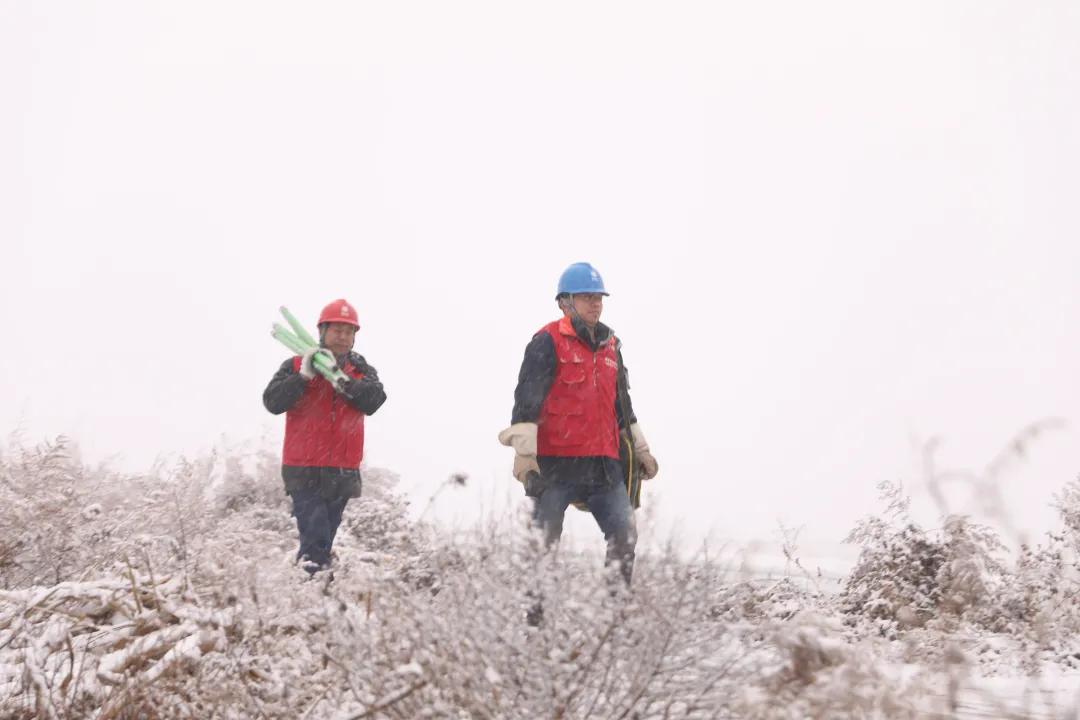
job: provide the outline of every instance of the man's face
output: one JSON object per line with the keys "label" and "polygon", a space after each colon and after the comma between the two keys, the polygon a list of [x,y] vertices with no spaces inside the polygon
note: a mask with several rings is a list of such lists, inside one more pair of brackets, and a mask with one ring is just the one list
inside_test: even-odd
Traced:
{"label": "man's face", "polygon": [[328,323],[325,328],[323,338],[323,343],[335,356],[339,356],[349,352],[353,348],[356,331],[356,327],[346,323]]}
{"label": "man's face", "polygon": [[603,308],[603,303],[604,295],[597,293],[581,293],[572,296],[572,302],[577,313],[589,327],[594,327],[598,324]]}

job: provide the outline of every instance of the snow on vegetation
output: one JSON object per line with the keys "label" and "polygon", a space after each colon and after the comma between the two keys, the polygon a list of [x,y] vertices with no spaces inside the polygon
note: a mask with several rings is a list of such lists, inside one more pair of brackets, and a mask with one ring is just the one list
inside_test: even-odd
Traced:
{"label": "snow on vegetation", "polygon": [[[865,520],[849,535],[862,554],[837,591],[823,591],[809,574],[747,582],[703,551],[689,561],[673,551],[640,555],[631,592],[603,568],[598,554],[546,556],[522,518],[457,534],[410,521],[392,473],[366,468],[363,498],[350,504],[337,540],[334,578],[310,578],[293,563],[297,537],[273,453],[244,447],[222,448],[206,457],[160,465],[139,476],[83,465],[68,439],[31,447],[13,442],[0,459],[0,718],[34,718],[762,718],[1075,718],[1080,616],[1075,559],[1080,548],[1080,483],[1070,484],[1057,498],[1062,528],[1011,557],[992,529],[949,515],[937,528],[922,528],[909,517],[902,489],[884,485],[882,514]],[[525,612],[539,602],[544,609],[541,627],[526,625]]]}

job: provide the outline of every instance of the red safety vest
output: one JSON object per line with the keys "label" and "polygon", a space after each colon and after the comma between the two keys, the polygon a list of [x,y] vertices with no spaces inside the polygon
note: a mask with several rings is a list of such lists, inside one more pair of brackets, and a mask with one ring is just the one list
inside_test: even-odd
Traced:
{"label": "red safety vest", "polygon": [[[318,375],[309,381],[299,401],[287,412],[283,459],[284,465],[312,467],[358,468],[363,458],[364,434],[364,414],[349,404],[322,375]],[[350,363],[345,363],[344,372],[355,378],[365,377]],[[293,361],[294,371],[299,371],[303,359],[297,356]]]}
{"label": "red safety vest", "polygon": [[554,381],[542,407],[538,425],[538,455],[568,457],[601,456],[619,459],[619,431],[615,408],[618,365],[615,336],[611,336],[594,352],[589,345],[578,336],[568,316],[545,326],[540,332],[546,332],[553,338],[557,357],[557,371]]}

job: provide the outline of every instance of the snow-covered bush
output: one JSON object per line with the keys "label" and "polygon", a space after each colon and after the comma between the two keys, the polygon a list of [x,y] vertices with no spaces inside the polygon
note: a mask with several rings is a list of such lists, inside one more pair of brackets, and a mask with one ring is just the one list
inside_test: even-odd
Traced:
{"label": "snow-covered bush", "polygon": [[904,678],[892,665],[881,661],[887,652],[881,639],[867,639],[852,643],[848,642],[840,622],[814,610],[797,614],[788,622],[766,624],[763,628],[778,652],[775,660],[764,669],[759,679],[741,691],[734,716],[748,720],[763,720],[815,718],[886,718],[902,720],[927,717],[925,697],[934,691],[922,678]]}
{"label": "snow-covered bush", "polygon": [[1028,651],[1030,665],[1039,662],[1038,653],[1046,652],[1075,666],[1080,655],[1080,588],[1080,479],[1074,479],[1054,499],[1063,526],[1058,531],[1045,533],[1041,542],[1034,544],[1024,544],[1019,551],[1014,571],[1000,594],[1000,630],[1023,640]]}
{"label": "snow-covered bush", "polygon": [[[1068,483],[1054,498],[1054,506],[1057,510],[1063,526],[1058,542],[1067,546],[1072,558],[1080,557],[1080,476]],[[1073,578],[1077,577],[1074,573]]]}
{"label": "snow-covered bush", "polygon": [[[270,463],[248,447],[238,456],[227,449],[127,478],[87,469],[51,444],[3,464],[5,491],[33,484],[40,468],[85,487],[68,515],[47,517],[29,493],[3,523],[50,523],[66,517],[74,538],[92,526],[74,522],[80,506],[91,519],[110,518],[110,531],[97,549],[65,544],[67,579],[24,572],[0,589],[0,715],[7,717],[215,717],[224,718],[369,717],[715,717],[730,713],[740,688],[752,684],[771,651],[752,616],[788,616],[798,590],[782,583],[761,592],[737,621],[716,614],[717,603],[732,586],[724,569],[706,560],[682,560],[673,551],[639,559],[633,592],[594,554],[548,553],[523,517],[464,534],[448,534],[408,520],[407,504],[395,491],[396,475],[373,468],[365,469],[364,496],[350,504],[337,538],[335,581],[311,580],[294,564],[296,534]],[[20,569],[45,562],[33,545],[16,551]],[[537,629],[525,624],[526,610],[539,599],[544,621]]]}
{"label": "snow-covered bush", "polygon": [[1000,613],[999,592],[1007,581],[1007,570],[1001,559],[1007,551],[996,532],[987,526],[975,523],[964,515],[949,515],[944,520],[941,530],[937,533],[945,560],[937,575],[937,586],[940,590],[939,608],[941,615],[966,619],[986,627],[996,626]]}
{"label": "snow-covered bush", "polygon": [[[273,454],[241,444],[128,477],[84,466],[59,442],[0,457],[5,584],[0,592],[0,717],[25,718],[568,718],[905,718],[955,710],[970,668],[954,627],[986,627],[996,608],[1017,605],[1014,621],[1034,629],[1027,617],[1048,617],[1059,600],[1067,562],[1031,555],[1031,572],[1044,578],[1039,590],[1020,599],[1018,582],[997,563],[994,538],[961,518],[949,518],[940,530],[923,533],[902,514],[863,523],[861,563],[838,598],[821,591],[811,578],[739,579],[705,553],[688,559],[671,549],[640,554],[631,591],[624,587],[615,568],[604,569],[599,543],[585,553],[545,552],[525,513],[471,531],[453,533],[411,521],[393,473],[365,467],[363,497],[350,503],[335,544],[335,576],[310,579],[294,562],[297,538]],[[936,633],[940,651],[921,673],[900,672],[909,642],[889,642],[878,633],[906,618],[904,609],[928,613],[922,629],[911,623],[905,637]],[[11,542],[8,529],[53,524],[71,535],[59,545]],[[57,506],[49,494],[25,491],[45,477],[77,488],[77,502]],[[543,610],[539,628],[525,622],[537,606]]]}
{"label": "snow-covered bush", "polygon": [[945,560],[940,544],[933,541],[908,516],[909,500],[900,487],[886,481],[878,485],[886,506],[882,516],[871,516],[861,521],[844,541],[860,545],[862,549],[855,566],[845,581],[840,595],[841,607],[848,615],[875,621],[883,635],[893,638],[898,627],[923,625],[932,617],[940,597],[940,589],[936,583],[937,575]]}
{"label": "snow-covered bush", "polygon": [[809,592],[791,577],[783,577],[776,581],[766,583],[747,581],[733,583],[718,580],[715,585],[717,589],[709,609],[710,617],[728,622],[765,622],[789,620],[802,611],[818,607],[829,601],[821,594]]}
{"label": "snow-covered bush", "polygon": [[0,564],[0,585],[8,587],[32,583],[57,583],[70,578],[94,566],[92,559],[101,546],[107,545],[113,524],[103,513],[101,504],[97,501],[97,479],[87,476],[70,441],[62,436],[29,449],[18,444],[0,458]]}
{"label": "snow-covered bush", "polygon": [[908,501],[901,488],[890,483],[882,483],[881,488],[886,507],[884,516],[864,519],[845,540],[861,545],[862,549],[855,566],[845,581],[840,598],[842,610],[854,619],[865,619],[874,622],[881,634],[891,638],[904,629],[924,626],[932,620],[963,619],[990,625],[995,624],[999,616],[997,591],[1006,583],[1006,570],[998,556],[1006,550],[996,533],[990,528],[973,523],[963,515],[948,515],[939,529],[924,530],[908,516]]}
{"label": "snow-covered bush", "polygon": [[210,465],[206,482],[211,488],[213,506],[217,513],[224,514],[241,510],[250,507],[258,507],[279,509],[287,506],[287,499],[280,476],[280,457],[268,450],[265,443],[252,448],[226,446],[215,448],[209,458]]}
{"label": "snow-covered bush", "polygon": [[[701,580],[694,568],[671,558],[641,565],[633,594],[625,592],[616,573],[600,571],[593,559],[576,556],[547,557],[540,553],[532,535],[523,531],[496,539],[475,537],[457,545],[452,568],[439,568],[440,592],[419,592],[399,579],[375,588],[370,617],[363,625],[343,621],[335,634],[338,656],[366,658],[366,662],[342,668],[344,678],[331,689],[335,706],[381,707],[384,716],[398,718],[433,717],[503,718],[562,717],[572,718],[638,716],[713,717],[724,708],[754,659],[740,645],[739,635],[723,624],[710,621],[705,610],[716,588]],[[526,609],[540,598],[544,621],[538,629],[524,624]]]}

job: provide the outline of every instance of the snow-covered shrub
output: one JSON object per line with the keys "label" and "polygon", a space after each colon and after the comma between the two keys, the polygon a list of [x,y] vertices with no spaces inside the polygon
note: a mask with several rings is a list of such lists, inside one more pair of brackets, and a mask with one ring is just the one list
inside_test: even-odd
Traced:
{"label": "snow-covered shrub", "polygon": [[842,610],[851,617],[872,620],[884,636],[892,637],[904,629],[923,626],[933,619],[951,618],[993,624],[998,616],[997,591],[1005,582],[1006,571],[998,556],[1005,549],[996,533],[990,528],[973,523],[966,516],[950,515],[945,518],[941,528],[927,531],[911,520],[907,513],[908,501],[899,487],[885,482],[881,487],[886,506],[885,517],[870,517],[861,522],[849,535],[846,541],[861,544],[862,549],[855,566],[845,581],[840,598]]}
{"label": "snow-covered shrub", "polygon": [[197,562],[198,558],[190,556],[194,539],[208,535],[223,516],[241,509],[263,509],[277,518],[288,511],[276,457],[264,450],[251,450],[242,446],[223,446],[206,456],[190,460],[182,457],[170,465],[160,463],[147,474],[125,475],[104,467],[86,467],[80,462],[76,447],[64,436],[29,448],[15,442],[0,458],[0,585],[11,587],[71,580],[122,562],[140,561],[147,552],[156,556],[163,552]]}
{"label": "snow-covered shrub", "polygon": [[[29,546],[13,546],[16,573],[0,592],[0,717],[25,718],[467,718],[902,718],[954,711],[968,671],[960,636],[995,614],[984,594],[1005,608],[1021,588],[997,565],[994,538],[961,518],[948,518],[940,530],[924,533],[900,514],[864,523],[861,585],[853,579],[837,599],[821,591],[810,577],[739,581],[706,554],[686,560],[671,549],[640,554],[629,592],[614,569],[604,569],[600,542],[584,553],[546,552],[524,513],[470,532],[449,532],[411,521],[393,473],[365,467],[364,497],[349,503],[335,545],[334,577],[309,578],[294,562],[297,539],[273,455],[237,445],[129,477],[80,466],[69,452],[67,476],[81,488],[78,502],[62,512],[78,541],[63,546],[71,579],[58,583],[24,569],[42,561]],[[0,457],[0,493],[21,503],[0,514],[4,527],[54,521],[33,500],[12,490],[33,479],[38,464]],[[1045,580],[1016,617],[1050,617],[1069,562],[1032,555],[1032,572]],[[887,642],[876,631],[904,619],[914,597],[930,615],[923,628],[908,629],[905,642]],[[932,636],[939,649],[923,672],[900,672],[907,647]],[[861,621],[851,601],[881,610],[878,626]],[[526,624],[527,610],[543,608],[540,627]],[[56,467],[55,451],[42,447],[43,467]]]}
{"label": "snow-covered shrub", "polygon": [[90,479],[86,477],[69,440],[63,436],[32,448],[15,446],[0,459],[0,585],[9,586],[30,583],[58,583],[85,569],[89,545],[100,539],[96,525],[100,520],[100,507],[92,504]]}
{"label": "snow-covered shrub", "polygon": [[942,529],[937,533],[945,560],[937,573],[936,584],[940,591],[938,606],[940,614],[964,618],[984,626],[996,625],[999,613],[998,593],[1006,582],[1006,569],[1000,558],[1007,551],[997,533],[989,527],[971,522],[967,516],[951,515],[945,518]]}
{"label": "snow-covered shrub", "polygon": [[909,524],[896,529],[883,525],[875,525],[873,534],[861,535],[862,550],[855,566],[845,581],[841,596],[843,612],[879,622],[882,633],[892,638],[897,628],[921,626],[933,617],[941,596],[941,590],[937,583],[938,574],[946,559],[941,545],[931,539],[916,525]]}
{"label": "snow-covered shrub", "polygon": [[790,577],[784,577],[766,584],[750,581],[732,583],[720,581],[716,583],[717,590],[709,610],[710,617],[729,622],[787,621],[802,611],[828,604],[828,599],[818,593],[810,592]]}
{"label": "snow-covered shrub", "polygon": [[[601,571],[594,558],[568,556],[551,559],[538,552],[536,539],[525,534],[495,546],[462,546],[464,571],[445,575],[440,593],[429,603],[384,613],[378,630],[386,647],[412,647],[411,657],[425,672],[428,683],[404,717],[422,717],[426,707],[446,708],[451,717],[561,717],[576,718],[629,716],[714,717],[727,706],[735,688],[746,678],[755,657],[744,649],[741,635],[726,624],[710,621],[707,610],[717,587],[710,582],[717,576],[669,556],[639,564],[633,592],[626,592],[616,571]],[[530,629],[523,622],[528,606],[540,602],[544,618],[540,628]]]}
{"label": "snow-covered shrub", "polygon": [[777,651],[775,659],[764,668],[758,679],[740,692],[734,717],[756,720],[819,718],[869,718],[912,719],[926,717],[926,703],[922,701],[929,692],[927,685],[918,678],[905,679],[881,658],[886,654],[882,641],[871,639],[849,644],[839,622],[817,612],[806,611],[783,623],[769,623],[763,627]]}
{"label": "snow-covered shrub", "polygon": [[1000,592],[1001,613],[999,630],[1022,640],[1028,649],[1030,664],[1038,662],[1034,655],[1040,652],[1047,652],[1072,664],[1080,654],[1080,569],[1080,479],[1074,479],[1054,498],[1063,527],[1057,531],[1046,533],[1038,544],[1025,544],[1020,548],[1015,569]]}
{"label": "snow-covered shrub", "polygon": [[226,446],[215,448],[210,455],[210,466],[206,480],[212,492],[214,509],[221,514],[234,512],[251,507],[258,507],[279,509],[287,506],[288,502],[281,477],[281,459],[264,445],[248,449],[243,446]]}
{"label": "snow-covered shrub", "polygon": [[[536,534],[518,517],[502,528],[452,536],[408,521],[405,502],[393,491],[394,475],[371,468],[365,472],[365,497],[350,504],[338,540],[334,583],[309,579],[293,562],[297,538],[287,511],[248,502],[219,513],[214,456],[181,462],[148,478],[128,477],[130,497],[145,493],[143,521],[120,525],[112,542],[129,555],[83,580],[0,590],[0,717],[85,717],[98,707],[102,717],[294,718],[298,717],[473,718],[637,716],[716,717],[750,678],[762,644],[751,626],[719,621],[709,612],[726,579],[722,569],[668,555],[640,560],[632,593],[595,556],[544,552]],[[542,597],[545,621],[538,629],[525,624],[526,608]],[[155,534],[144,533],[144,522],[154,523]]]}

